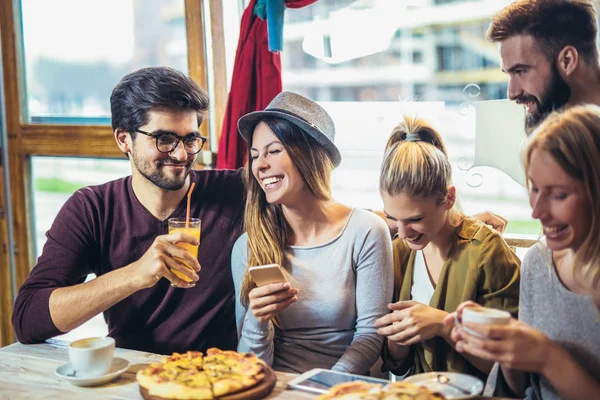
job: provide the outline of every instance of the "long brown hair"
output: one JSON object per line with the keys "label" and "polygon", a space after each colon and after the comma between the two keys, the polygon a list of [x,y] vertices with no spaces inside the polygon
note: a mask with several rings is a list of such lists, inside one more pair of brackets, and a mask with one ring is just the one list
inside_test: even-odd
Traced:
{"label": "long brown hair", "polygon": [[[600,283],[600,217],[600,167],[598,163],[600,156],[600,107],[593,105],[571,107],[563,112],[555,112],[548,116],[544,121],[534,132],[524,152],[524,161],[525,171],[529,171],[531,156],[534,150],[546,151],[561,167],[569,176],[583,183],[590,206],[589,218],[591,223],[589,232],[584,241],[575,254],[574,267],[582,266],[583,275],[591,278],[594,288]],[[527,179],[528,189],[531,183]]]}
{"label": "long brown hair", "polygon": [[[268,204],[264,191],[252,173],[252,160],[250,155],[251,141],[248,141],[248,156],[245,168],[245,182],[247,190],[244,219],[245,227],[248,237],[248,267],[269,264],[286,265],[285,248],[289,243],[291,229],[284,216],[281,204]],[[324,148],[314,139],[304,132],[300,128],[284,119],[269,118],[261,121],[265,123],[282,144],[298,171],[306,187],[315,198],[328,201],[331,197],[330,186],[330,177],[333,165]],[[240,296],[240,301],[244,307],[248,307],[250,291],[255,285],[246,269],[244,276]]]}

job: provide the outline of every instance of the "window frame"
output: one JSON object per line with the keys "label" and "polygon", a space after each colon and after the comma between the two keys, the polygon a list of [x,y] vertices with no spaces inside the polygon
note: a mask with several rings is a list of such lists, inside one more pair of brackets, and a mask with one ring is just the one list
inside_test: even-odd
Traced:
{"label": "window frame", "polygon": [[[0,7],[4,12],[0,13],[0,47],[2,51],[2,69],[4,76],[4,90],[9,160],[4,160],[10,169],[10,179],[13,220],[15,264],[14,268],[18,287],[24,282],[35,262],[35,251],[31,203],[32,187],[30,161],[32,156],[60,156],[104,158],[123,158],[115,143],[111,125],[77,125],[33,124],[26,121],[26,97],[24,76],[23,32],[21,24],[21,2],[17,0],[0,0]],[[200,128],[201,134],[210,138],[200,154],[198,168],[214,165],[214,144],[218,142],[227,99],[225,52],[222,0],[183,0],[184,6],[188,60],[188,75],[204,88],[209,88],[211,103],[207,118]],[[12,305],[16,293],[12,293],[10,281],[11,271],[8,254],[8,227],[5,217],[0,217],[0,240],[4,250],[0,255],[0,348],[15,341],[11,323]],[[0,193],[0,207],[4,204],[6,193]],[[0,168],[6,165],[1,161]],[[4,176],[0,175],[0,184]],[[205,44],[210,39],[210,46]]]}

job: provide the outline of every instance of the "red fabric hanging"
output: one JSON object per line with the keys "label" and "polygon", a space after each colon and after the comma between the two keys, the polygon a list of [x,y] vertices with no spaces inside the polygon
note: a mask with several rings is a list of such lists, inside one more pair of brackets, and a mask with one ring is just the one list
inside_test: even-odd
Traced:
{"label": "red fabric hanging", "polygon": [[250,112],[264,109],[275,96],[282,91],[281,68],[280,54],[268,51],[268,44],[267,23],[252,14],[257,0],[252,0],[245,10],[242,17],[240,33],[233,72],[231,89],[229,95],[219,144],[217,160],[217,169],[235,169],[244,165],[245,159],[246,144],[237,132],[237,122],[240,117]]}

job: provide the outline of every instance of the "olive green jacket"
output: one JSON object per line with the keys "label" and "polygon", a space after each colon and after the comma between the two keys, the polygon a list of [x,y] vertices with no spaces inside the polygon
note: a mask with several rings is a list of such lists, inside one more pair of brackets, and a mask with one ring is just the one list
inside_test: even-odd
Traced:
{"label": "olive green jacket", "polygon": [[[499,233],[479,221],[465,217],[456,230],[447,260],[443,266],[433,295],[430,301],[429,306],[449,312],[455,311],[459,304],[470,299],[484,306],[507,310],[516,318],[518,310],[520,260],[507,244]],[[410,354],[406,359],[395,361],[388,354],[387,341],[382,353],[384,363],[382,369],[403,376],[414,367],[413,373],[440,371],[449,371],[466,373],[484,378],[486,376],[457,352],[442,337],[436,337],[412,346]],[[411,250],[402,239],[395,238],[393,242],[394,252],[394,301],[403,300],[411,300],[411,289],[413,282],[413,273],[416,252]]]}

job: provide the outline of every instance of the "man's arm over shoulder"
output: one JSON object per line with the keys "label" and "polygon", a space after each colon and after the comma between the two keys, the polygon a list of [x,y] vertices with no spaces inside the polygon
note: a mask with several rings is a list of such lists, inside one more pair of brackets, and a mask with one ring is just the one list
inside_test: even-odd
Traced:
{"label": "man's arm over shoulder", "polygon": [[245,194],[244,179],[244,169],[240,168],[235,170],[203,170],[195,171],[197,188],[204,192],[204,196],[211,198],[217,198],[221,200],[230,200],[235,203],[242,202]]}
{"label": "man's arm over shoulder", "polygon": [[50,315],[49,306],[49,297],[56,288],[68,286],[83,282],[88,274],[93,272],[90,260],[97,255],[97,251],[91,244],[93,240],[93,231],[90,225],[89,213],[82,190],[90,190],[85,188],[74,193],[67,201],[59,212],[46,236],[47,240],[42,253],[29,276],[19,290],[14,307],[12,318],[12,323],[19,341],[26,344],[41,342],[49,338],[63,333],[55,326]]}
{"label": "man's arm over shoulder", "polygon": [[245,201],[244,172],[243,168],[235,170],[207,170],[195,171],[196,188],[192,198],[194,202],[203,208],[212,208],[221,216],[231,221],[236,228],[241,228],[243,220],[243,214]]}

